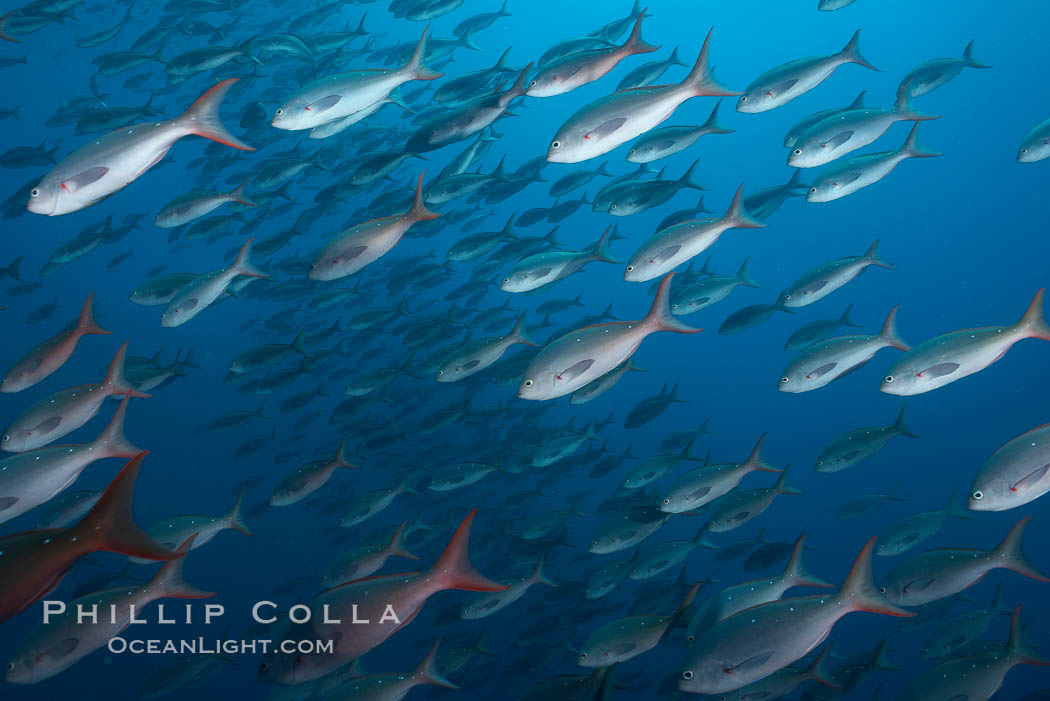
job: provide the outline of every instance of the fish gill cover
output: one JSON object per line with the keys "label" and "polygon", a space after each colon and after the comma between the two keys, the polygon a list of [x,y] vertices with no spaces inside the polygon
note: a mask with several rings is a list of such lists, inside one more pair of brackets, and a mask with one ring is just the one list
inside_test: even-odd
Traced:
{"label": "fish gill cover", "polygon": [[1045,3],[854,0],[567,2],[512,0],[38,0],[20,5],[0,7],[0,207],[6,242],[0,265],[5,342],[0,345],[0,657],[6,666],[1,699],[544,699],[1048,699],[1047,624],[1050,345],[1043,290],[1050,278],[1045,196],[1050,179]]}

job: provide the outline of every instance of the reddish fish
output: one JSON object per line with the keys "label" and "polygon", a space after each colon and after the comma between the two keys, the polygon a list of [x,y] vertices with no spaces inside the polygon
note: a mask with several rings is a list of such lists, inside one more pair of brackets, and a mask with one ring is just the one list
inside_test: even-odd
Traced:
{"label": "reddish fish", "polygon": [[132,497],[136,480],[146,452],[142,452],[126,464],[85,518],[69,529],[46,529],[22,532],[0,538],[0,622],[7,621],[55,589],[75,562],[84,555],[100,551],[106,551],[156,560],[170,560],[181,556],[159,546],[135,523],[132,511]]}
{"label": "reddish fish", "polygon": [[81,338],[86,335],[107,335],[112,333],[98,326],[93,316],[93,292],[85,301],[75,326],[39,344],[26,353],[7,373],[0,382],[0,392],[9,393],[19,392],[38,383],[60,368],[71,356]]}
{"label": "reddish fish", "polygon": [[124,377],[124,361],[128,344],[124,343],[117,352],[102,383],[76,386],[52,394],[40,400],[33,405],[10,425],[0,440],[0,450],[11,452],[21,452],[45,446],[83,426],[95,416],[107,398],[114,395],[124,395],[140,398],[148,398],[152,395],[138,391]]}
{"label": "reddish fish", "polygon": [[[431,595],[444,590],[459,590],[480,592],[506,590],[507,586],[486,577],[475,570],[469,561],[468,540],[476,509],[461,524],[436,564],[428,571],[375,576],[350,582],[321,593],[310,602],[311,620],[286,635],[286,640],[331,640],[334,644],[334,653],[292,654],[269,653],[260,665],[258,677],[263,682],[286,685],[297,684],[318,678],[372,650],[414,619]],[[324,624],[326,612],[329,620],[342,622]]]}

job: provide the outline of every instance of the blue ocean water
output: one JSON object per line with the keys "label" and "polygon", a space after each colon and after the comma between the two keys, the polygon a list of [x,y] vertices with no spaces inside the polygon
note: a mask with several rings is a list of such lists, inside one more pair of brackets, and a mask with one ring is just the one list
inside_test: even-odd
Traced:
{"label": "blue ocean water", "polygon": [[[310,292],[276,302],[266,289],[306,279],[277,267],[285,259],[311,260],[323,243],[347,226],[396,212],[368,209],[380,193],[426,171],[426,183],[470,140],[407,160],[386,183],[352,193],[273,255],[254,261],[276,280],[255,283],[179,328],[161,328],[161,307],[140,307],[127,299],[152,267],[202,274],[226,266],[247,236],[235,229],[215,242],[171,240],[152,220],[168,200],[197,187],[227,190],[277,153],[299,146],[302,156],[339,139],[344,148],[332,171],[308,169],[289,184],[294,204],[278,217],[263,209],[244,211],[258,242],[290,228],[320,189],[352,174],[357,138],[376,126],[394,131],[383,149],[398,149],[414,130],[410,114],[389,106],[336,138],[308,142],[301,132],[242,129],[240,116],[258,99],[271,115],[281,95],[312,79],[309,62],[283,56],[236,61],[167,89],[163,64],[96,78],[92,58],[129,46],[154,25],[199,20],[220,27],[235,18],[221,45],[277,33],[314,4],[251,0],[231,10],[189,6],[173,13],[140,0],[117,38],[93,48],[77,48],[75,39],[118,22],[127,6],[82,1],[65,18],[0,49],[27,62],[0,69],[6,107],[19,107],[18,118],[3,121],[3,149],[45,143],[63,157],[93,136],[43,124],[68,98],[98,89],[108,106],[141,106],[152,95],[158,119],[175,117],[221,77],[243,76],[221,107],[228,128],[260,150],[242,153],[209,178],[200,174],[208,141],[190,137],[172,147],[175,163],[151,171],[108,199],[76,213],[46,218],[9,206],[2,264],[22,255],[21,276],[44,284],[26,296],[3,295],[7,342],[0,348],[0,363],[10,367],[31,346],[61,330],[94,291],[99,322],[112,336],[87,336],[67,364],[39,385],[0,400],[5,426],[39,398],[72,385],[98,381],[121,342],[137,357],[193,348],[197,369],[129,405],[126,435],[149,452],[135,494],[135,517],[144,527],[180,514],[224,514],[244,479],[264,475],[246,496],[246,508],[267,501],[276,483],[302,462],[330,456],[344,434],[355,447],[392,421],[399,434],[389,446],[359,450],[356,471],[338,471],[316,499],[247,516],[253,537],[228,530],[187,558],[186,577],[228,610],[221,624],[131,627],[128,638],[246,637],[252,602],[269,598],[286,607],[317,594],[325,565],[350,547],[384,540],[393,526],[416,517],[442,528],[412,561],[393,559],[382,573],[430,566],[467,512],[479,509],[471,543],[475,567],[496,580],[528,573],[541,550],[515,536],[527,519],[583,499],[563,538],[547,543],[547,574],[559,587],[532,587],[521,600],[483,621],[458,620],[465,592],[437,593],[412,624],[363,658],[367,672],[410,672],[432,644],[469,645],[485,627],[494,656],[475,656],[453,678],[462,689],[417,688],[412,696],[514,699],[548,676],[590,672],[576,665],[574,649],[602,624],[627,615],[646,583],[628,580],[596,605],[581,596],[587,574],[634,551],[592,556],[586,549],[607,514],[599,510],[635,463],[593,480],[580,459],[513,475],[494,472],[472,487],[441,493],[425,490],[427,470],[475,460],[477,452],[503,448],[508,457],[525,437],[612,418],[597,430],[609,452],[653,456],[663,437],[711,421],[693,449],[720,462],[742,460],[763,432],[765,456],[803,495],[778,497],[768,511],[733,532],[708,536],[718,546],[757,537],[789,542],[806,531],[808,569],[838,585],[865,542],[904,515],[943,507],[956,487],[964,496],[981,464],[1005,442],[1046,421],[1047,345],[1023,340],[992,368],[907,401],[879,392],[879,382],[900,351],[884,349],[866,366],[816,392],[778,393],[786,337],[805,322],[836,318],[849,303],[860,333],[876,333],[890,307],[900,304],[899,331],[911,345],[955,329],[1015,323],[1047,279],[1044,198],[1047,165],[1014,162],[1020,139],[1050,114],[1043,76],[1049,57],[1043,31],[1050,8],[1031,0],[994,4],[860,0],[836,12],[817,12],[815,0],[696,3],[652,0],[642,34],[659,52],[627,58],[609,74],[566,95],[518,100],[481,166],[488,173],[504,155],[508,172],[545,153],[554,133],[576,109],[612,92],[627,70],[676,48],[690,65],[712,26],[711,62],[720,83],[740,91],[764,70],[796,58],[838,52],[859,27],[863,53],[880,71],[845,64],[815,89],[771,112],[741,115],[725,97],[719,122],[734,133],[705,136],[694,146],[653,165],[678,178],[697,157],[706,206],[720,216],[740,182],[747,192],[789,181],[783,133],[813,111],[848,105],[864,89],[869,105],[889,107],[902,75],[926,59],[960,56],[968,41],[990,70],[966,69],[947,85],[913,100],[918,110],[942,117],[920,126],[922,144],[943,156],[902,162],[886,179],[838,201],[821,204],[790,198],[763,228],[730,230],[707,252],[720,275],[731,275],[746,256],[760,288],[737,288],[725,302],[682,319],[705,330],[697,335],[657,334],[645,340],[634,359],[640,368],[592,403],[576,406],[558,398],[540,415],[511,388],[484,381],[439,385],[432,376],[399,378],[382,401],[330,423],[349,377],[405,362],[405,334],[450,310],[445,295],[468,281],[478,262],[453,263],[437,284],[412,285],[412,267],[444,262],[447,249],[465,234],[458,224],[443,225],[433,237],[409,236],[360,276],[360,294],[331,309],[309,309]],[[489,66],[510,45],[509,65],[520,68],[554,44],[625,16],[629,3],[510,2],[511,14],[471,38],[481,50],[457,49],[442,80]],[[537,340],[611,304],[616,320],[641,319],[652,302],[650,285],[624,282],[622,266],[592,263],[554,288],[536,295],[507,295],[491,279],[473,308],[458,307],[459,325],[414,357],[463,338],[475,311],[510,303],[505,330],[522,310],[534,326],[542,302],[581,296],[582,305],[552,315],[552,327],[533,331]],[[254,345],[289,342],[303,325],[317,330],[371,308],[396,306],[403,297],[416,312],[383,328],[339,332],[318,345],[343,348],[278,393],[260,398],[223,381],[231,359]],[[918,656],[923,642],[945,619],[902,633],[895,618],[856,612],[829,635],[838,656],[861,655],[889,635],[890,658],[901,670],[873,672],[848,698],[892,698],[929,663]],[[817,264],[864,252],[875,239],[893,270],[872,269],[827,298],[733,337],[718,334],[731,311],[774,301],[778,292]],[[53,678],[28,687],[4,683],[3,699],[136,698],[140,682],[171,657],[120,655],[101,650]],[[918,547],[993,548],[1019,518],[1033,515],[1025,545],[1035,567],[1048,571],[1045,500],[1008,511],[948,520],[941,532]],[[590,245],[611,222],[621,227],[611,254],[626,260],[668,213],[695,204],[697,193],[685,190],[665,205],[617,220],[584,206],[559,226],[558,240],[573,250]],[[617,699],[667,698],[684,655],[682,631],[675,631],[657,649],[617,666]],[[896,438],[869,460],[845,472],[816,473],[815,458],[832,439],[853,428],[890,425],[903,405],[918,440]],[[986,607],[999,583],[1008,607],[1021,606],[1035,644],[1046,644],[1046,584],[996,569],[951,611]],[[391,16],[385,3],[347,3],[300,32],[303,37],[355,26],[363,12],[377,48],[416,41],[425,24]],[[495,206],[479,231],[498,230],[509,215],[551,205],[549,184],[570,171],[604,162],[616,175],[633,171],[623,147],[579,165],[549,164],[540,181]],[[56,248],[93,224],[143,213],[141,227],[44,277],[38,272]],[[260,656],[240,655],[197,689],[175,691],[170,698],[266,697],[273,690],[255,679]],[[399,495],[389,508],[359,526],[338,530],[340,502],[395,483],[405,470],[419,495]],[[717,577],[699,595],[782,569],[782,562],[757,574],[698,549],[690,555],[685,580]],[[640,429],[623,428],[628,411],[668,383],[685,399]],[[902,500],[854,521],[836,519],[838,506],[859,493],[888,491],[897,482]],[[66,599],[80,581],[125,566],[121,556],[99,553],[75,568],[50,598]],[[1016,699],[1050,686],[1047,670],[1021,665],[1011,671],[997,698]],[[0,627],[0,657],[9,660],[41,617],[39,603]],[[460,20],[499,8],[495,0],[471,0],[431,24],[433,36],[448,37]],[[255,408],[264,400],[266,419],[224,433],[200,429],[226,411]],[[418,425],[434,411],[470,396],[472,410],[426,436]],[[704,519],[677,515],[642,545],[690,538]],[[88,468],[72,489],[100,489],[115,477],[122,461],[107,460]],[[702,124],[716,98],[702,97],[686,102],[665,124]],[[2,192],[11,193],[50,170],[40,165],[0,171]],[[159,50],[166,59],[208,44],[209,35],[174,33]],[[86,442],[98,435],[117,403],[108,401],[97,418],[62,442]],[[326,393],[295,413],[280,414],[280,402],[323,383]],[[865,152],[898,149],[911,127],[897,123]],[[233,457],[240,444],[271,431],[277,436],[247,460]],[[0,525],[4,535],[35,528],[40,509]],[[363,52],[334,66],[379,68],[389,65]],[[878,582],[905,556],[874,559]],[[985,637],[1006,640],[1009,616],[1000,616]],[[25,318],[53,300],[58,310],[39,324]],[[291,314],[290,331],[263,323],[282,311]],[[744,489],[771,485],[775,475],[747,476]],[[149,578],[157,565],[133,565],[130,574]],[[122,83],[149,68],[149,76],[134,90]],[[444,214],[473,207],[460,200],[437,208]],[[545,222],[520,231],[534,237],[551,229]],[[672,587],[678,567],[652,580]],[[433,106],[426,92],[411,107],[421,112]],[[106,263],[127,250],[132,257],[111,269]],[[568,197],[595,194],[598,179]],[[666,79],[679,81],[689,69],[674,66]],[[304,432],[294,422],[317,411]],[[349,279],[314,286],[351,286]]]}

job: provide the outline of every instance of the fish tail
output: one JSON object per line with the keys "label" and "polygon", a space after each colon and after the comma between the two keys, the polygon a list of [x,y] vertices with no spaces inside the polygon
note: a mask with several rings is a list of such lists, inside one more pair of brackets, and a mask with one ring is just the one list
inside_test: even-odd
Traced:
{"label": "fish tail", "polygon": [[962,56],[965,66],[972,68],[983,69],[990,69],[992,66],[980,63],[974,57],[972,52],[973,50],[973,45],[975,40],[971,40],[965,48]]}
{"label": "fish tail", "polygon": [[957,503],[957,498],[960,487],[957,486],[953,491],[943,511],[949,517],[964,519],[973,521],[974,517],[966,508],[960,508]]}
{"label": "fish tail", "polygon": [[253,177],[248,177],[236,188],[228,194],[231,201],[241,203],[253,207],[258,206],[256,202],[248,198],[246,194],[246,190]]}
{"label": "fish tail", "polygon": [[784,494],[791,495],[801,495],[805,493],[801,490],[787,485],[786,481],[788,473],[786,468],[781,472],[777,481],[774,486],[774,492],[778,495]]}
{"label": "fish tail", "polygon": [[426,38],[430,26],[428,23],[409,60],[402,69],[411,75],[411,79],[418,80],[435,80],[445,75],[439,72],[433,71],[426,66],[424,61],[426,52]]}
{"label": "fish tail", "polygon": [[858,328],[860,325],[853,322],[850,316],[853,306],[851,303],[845,310],[840,317],[839,322],[840,325],[848,327]]}
{"label": "fish tail", "polygon": [[157,543],[135,523],[132,510],[132,497],[136,480],[143,460],[148,453],[142,452],[128,462],[109,486],[89,513],[71,529],[74,535],[93,545],[92,550],[103,550],[151,560],[168,560],[180,557],[177,553],[169,551]]}
{"label": "fish tail", "polygon": [[136,390],[127,380],[124,373],[126,352],[128,344],[126,341],[117,352],[109,367],[103,386],[109,389],[110,393],[116,395],[125,395],[138,398],[149,398],[153,395]]}
{"label": "fish tail", "polygon": [[822,651],[809,667],[805,670],[804,675],[806,679],[817,682],[833,689],[842,689],[841,685],[835,682],[831,677],[826,666],[826,662],[834,645],[829,644]]}
{"label": "fish tail", "polygon": [[880,338],[890,346],[905,351],[911,350],[911,346],[901,339],[898,332],[896,322],[899,305],[895,305],[889,313],[879,334]]}
{"label": "fish tail", "polygon": [[855,63],[875,71],[880,70],[867,61],[860,52],[859,42],[860,32],[859,28],[853,35],[850,40],[840,53],[840,57],[846,62]]}
{"label": "fish tail", "polygon": [[683,63],[680,58],[678,54],[680,46],[675,46],[671,54],[667,60],[668,64],[680,66],[686,66],[687,64]]}
{"label": "fish tail", "polygon": [[469,539],[471,527],[477,511],[475,508],[462,522],[437,562],[430,571],[430,575],[437,580],[440,589],[446,589],[485,592],[506,590],[508,586],[490,579],[474,569],[469,558]]}
{"label": "fish tail", "polygon": [[117,410],[109,423],[95,443],[102,448],[105,457],[113,457],[132,458],[144,451],[131,443],[125,436],[123,432],[127,406],[131,397],[125,396],[122,400]]}
{"label": "fish tail", "polygon": [[415,221],[427,221],[439,218],[442,215],[427,209],[424,202],[424,198],[422,190],[422,184],[425,173],[425,171],[420,174],[418,179],[414,195],[413,203],[407,214],[411,218]]}
{"label": "fish tail", "polygon": [[498,654],[488,647],[486,639],[489,630],[486,628],[482,630],[473,646],[473,649],[475,653],[487,656],[494,656]]}
{"label": "fish tail", "polygon": [[240,79],[230,78],[215,85],[205,93],[177,120],[189,132],[241,150],[256,150],[228,131],[221,121],[219,107],[223,99],[232,86]]}
{"label": "fish tail", "polygon": [[460,688],[444,677],[438,669],[436,664],[438,648],[441,642],[440,638],[433,646],[419,666],[412,675],[412,679],[418,684],[426,684],[440,686],[453,689]]}
{"label": "fish tail", "polygon": [[649,327],[654,331],[668,331],[680,333],[697,333],[703,330],[688,325],[680,321],[672,314],[670,304],[670,286],[675,273],[671,272],[666,275],[661,282],[651,309],[642,321],[643,324]]}
{"label": "fish tail", "polygon": [[94,293],[92,292],[88,297],[82,307],[76,326],[76,332],[81,335],[108,335],[113,333],[104,329],[98,325],[94,318],[93,311],[93,299]]}
{"label": "fish tail", "polygon": [[611,244],[616,232],[616,226],[614,225],[607,228],[598,241],[594,244],[592,256],[599,261],[615,264],[622,262],[614,258],[609,254],[608,249]]}
{"label": "fish tail", "polygon": [[297,335],[292,344],[292,350],[307,358],[312,358],[314,357],[306,346],[305,339],[306,330],[304,327]]}
{"label": "fish tail", "polygon": [[909,121],[926,121],[939,119],[941,115],[930,115],[917,111],[911,103],[911,96],[906,84],[898,91],[894,107],[897,114],[902,120]]}
{"label": "fish tail", "polygon": [[752,471],[770,472],[779,474],[784,471],[773,467],[766,463],[762,455],[762,447],[767,434],[764,433],[760,436],[744,464]]}
{"label": "fish tail", "polygon": [[356,469],[358,467],[350,462],[347,456],[347,448],[351,435],[347,434],[342,440],[338,448],[334,461],[337,467],[352,469]]}
{"label": "fish tail", "polygon": [[925,158],[937,157],[943,154],[925,148],[918,143],[918,132],[919,122],[916,121],[905,143],[902,147],[900,152],[906,157]]}
{"label": "fish tail", "polygon": [[2,16],[0,16],[0,40],[16,43],[21,43],[21,40],[14,38],[8,34],[6,26],[9,21],[19,12],[21,8],[17,8],[6,13]]}
{"label": "fish tail", "polygon": [[525,319],[527,312],[523,312],[513,328],[509,336],[513,343],[518,343],[531,346],[536,346],[540,345],[531,338],[525,326]]}
{"label": "fish tail", "polygon": [[149,583],[148,587],[159,594],[158,598],[200,599],[213,597],[217,593],[202,590],[187,582],[183,578],[183,567],[186,555],[192,548],[192,544],[199,534],[195,533],[188,538],[176,551],[178,557],[170,560],[165,563]]}
{"label": "fish tail", "polygon": [[250,259],[252,243],[255,237],[251,237],[244,244],[229,269],[237,275],[243,275],[251,277],[265,278],[269,279],[269,275],[255,267]]}
{"label": "fish tail", "polygon": [[1036,294],[1016,328],[1024,332],[1026,337],[1038,338],[1045,340],[1050,340],[1050,326],[1048,326],[1043,310],[1043,306],[1045,288],[1041,288]]}
{"label": "fish tail", "polygon": [[743,197],[742,193],[743,183],[738,187],[730,206],[721,220],[732,228],[763,228],[767,225],[749,215],[743,204]]}
{"label": "fish tail", "polygon": [[1010,531],[999,546],[992,552],[992,560],[1000,560],[1000,566],[1040,582],[1050,582],[1050,579],[1038,571],[1035,567],[1027,558],[1023,550],[1023,539],[1027,523],[1032,517],[1021,518]]}
{"label": "fish tail", "polygon": [[543,563],[544,565],[546,555],[544,554],[539,557],[532,573],[529,578],[533,583],[541,583],[553,587],[557,587],[557,584],[550,579],[543,571]]}
{"label": "fish tail", "polygon": [[691,587],[679,606],[671,617],[671,620],[665,631],[664,636],[668,635],[671,631],[677,627],[687,627],[689,622],[688,616],[695,601],[699,590],[704,586],[705,582],[701,580]]}
{"label": "fish tail", "polygon": [[710,29],[705,39],[697,59],[690,72],[680,85],[691,89],[696,96],[736,96],[742,94],[730,90],[719,83],[712,75],[709,63],[709,43],[714,29]]}
{"label": "fish tail", "polygon": [[831,588],[831,584],[809,572],[803,562],[804,545],[806,537],[803,533],[797,540],[788,563],[781,578],[781,581],[790,582],[792,586],[801,586]]}
{"label": "fish tail", "polygon": [[1020,621],[1021,606],[1017,606],[1013,611],[1011,617],[1010,634],[1007,646],[1007,657],[1016,663],[1043,666],[1050,666],[1050,660],[1040,656],[1029,644],[1025,639],[1023,626]]}
{"label": "fish tail", "polygon": [[884,637],[881,641],[873,656],[871,666],[877,669],[885,671],[902,671],[902,668],[895,664],[889,659],[888,652],[888,637]]}
{"label": "fish tail", "polygon": [[720,134],[727,134],[735,132],[736,130],[723,128],[718,122],[719,109],[722,103],[720,98],[713,107],[709,116],[701,128],[709,133]]}
{"label": "fish tail", "polygon": [[24,282],[19,270],[20,265],[24,258],[24,255],[20,255],[8,265],[0,270],[0,274],[8,276],[20,282]]}
{"label": "fish tail", "polygon": [[225,518],[230,527],[251,537],[253,533],[243,520],[242,507],[246,488],[242,488],[232,508]]}
{"label": "fish tail", "polygon": [[[519,73],[515,81],[509,90],[501,96],[500,101],[503,105],[509,105],[509,101],[525,95],[527,89],[526,84],[529,72],[533,64],[531,61]],[[509,114],[507,111],[505,114]]]}
{"label": "fish tail", "polygon": [[700,163],[700,159],[696,159],[678,181],[678,187],[686,188],[690,188],[698,190],[704,190],[708,189],[698,183],[696,179],[696,174],[699,168]]}
{"label": "fish tail", "polygon": [[873,537],[867,543],[857,558],[839,592],[835,597],[839,603],[849,607],[848,610],[869,612],[899,617],[910,617],[916,615],[894,605],[884,598],[872,577],[872,551],[877,538]]}
{"label": "fish tail", "polygon": [[420,558],[406,549],[404,541],[404,534],[409,522],[406,521],[400,524],[395,531],[385,550],[388,555],[397,556],[408,559],[417,560]]}
{"label": "fish tail", "polygon": [[647,43],[641,36],[641,27],[645,14],[645,9],[638,16],[633,26],[630,34],[622,47],[626,51],[628,55],[633,54],[649,53],[659,50],[659,46]]}
{"label": "fish tail", "polygon": [[920,437],[910,429],[905,422],[905,413],[906,407],[902,406],[898,416],[891,428],[895,434],[916,438]]}

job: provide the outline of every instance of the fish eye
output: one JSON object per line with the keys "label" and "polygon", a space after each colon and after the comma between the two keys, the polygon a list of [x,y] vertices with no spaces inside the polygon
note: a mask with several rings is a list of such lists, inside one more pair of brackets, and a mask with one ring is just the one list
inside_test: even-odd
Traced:
{"label": "fish eye", "polygon": [[507,277],[503,279],[503,282],[506,283],[510,281],[510,279],[511,278]]}
{"label": "fish eye", "polygon": [[530,83],[530,87],[534,87],[537,85],[537,81],[536,80],[532,80]]}
{"label": "fish eye", "polygon": [[690,680],[692,679],[694,675],[692,671],[693,670],[686,670],[682,672],[682,678],[686,680]]}
{"label": "fish eye", "polygon": [[33,188],[30,192],[30,196],[33,197],[38,197],[40,194],[40,190],[37,188]]}
{"label": "fish eye", "polygon": [[669,498],[665,498],[662,502],[666,505],[670,504],[670,500]]}
{"label": "fish eye", "polygon": [[560,141],[556,140],[552,142],[551,147],[554,149],[559,149],[561,145]]}
{"label": "fish eye", "polygon": [[634,270],[636,268],[632,265],[628,265],[626,269],[629,272]]}
{"label": "fish eye", "polygon": [[815,187],[810,189],[810,192],[813,193],[817,192],[817,187],[816,189]]}
{"label": "fish eye", "polygon": [[892,375],[884,377],[884,382],[888,383],[892,383],[894,381],[894,377]]}
{"label": "fish eye", "polygon": [[785,300],[790,300],[791,298],[791,294],[785,294],[784,297]]}
{"label": "fish eye", "polygon": [[1023,148],[1022,150],[1021,148],[1021,153],[1026,153],[1028,149],[1027,148]]}
{"label": "fish eye", "polygon": [[747,97],[746,95],[740,97],[740,102],[745,102],[747,101]]}
{"label": "fish eye", "polygon": [[794,149],[793,154],[797,156],[802,154],[802,150],[800,149]]}
{"label": "fish eye", "polygon": [[615,204],[611,204],[610,206],[610,210],[615,210],[617,207],[617,205]]}
{"label": "fish eye", "polygon": [[282,115],[284,112],[283,108],[278,108],[275,114],[278,116]]}
{"label": "fish eye", "polygon": [[268,662],[264,661],[260,664],[260,670],[262,671],[266,671],[270,668]]}
{"label": "fish eye", "polygon": [[587,656],[588,656],[586,652],[581,652],[580,654],[580,658],[583,659],[587,658]]}
{"label": "fish eye", "polygon": [[883,587],[880,587],[880,593],[884,594],[887,593],[887,589],[884,585]]}
{"label": "fish eye", "polygon": [[438,376],[442,376],[444,373],[444,371],[443,370],[439,370],[437,373]]}
{"label": "fish eye", "polygon": [[7,442],[10,440],[10,436],[5,434],[4,436],[3,434],[2,440],[3,442]]}
{"label": "fish eye", "polygon": [[973,492],[972,496],[973,500],[978,501],[982,499],[983,497],[983,492],[979,490]]}
{"label": "fish eye", "polygon": [[9,662],[7,666],[8,671],[14,671],[15,667],[15,663],[13,662]]}
{"label": "fish eye", "polygon": [[525,387],[529,387],[533,386],[534,382],[534,381],[530,379],[525,379],[527,380],[524,380],[523,384]]}
{"label": "fish eye", "polygon": [[787,384],[790,380],[790,378],[785,376],[781,378],[781,383]]}

